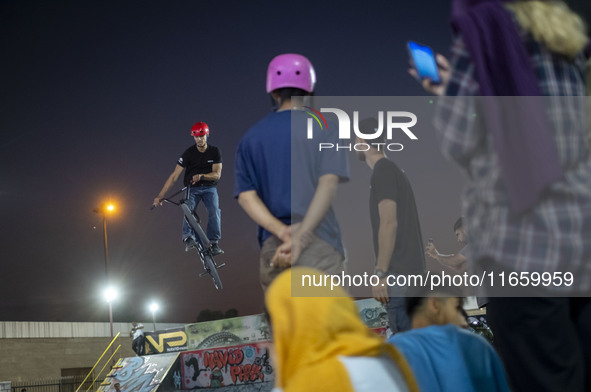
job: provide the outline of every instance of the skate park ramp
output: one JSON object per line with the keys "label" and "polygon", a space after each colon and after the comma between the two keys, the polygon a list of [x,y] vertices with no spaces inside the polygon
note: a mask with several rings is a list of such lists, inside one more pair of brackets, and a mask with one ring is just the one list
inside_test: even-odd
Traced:
{"label": "skate park ramp", "polygon": [[[240,317],[189,324],[184,327],[146,333],[146,350],[149,354],[145,356],[120,359],[117,364],[99,388],[99,392],[113,392],[115,382],[119,382],[122,392],[155,392],[191,390],[223,392],[267,392],[273,389],[275,373],[265,346],[270,338],[270,332],[263,315],[251,315]],[[387,314],[382,305],[373,299],[356,300],[359,315],[366,325],[377,333],[387,336]]]}
{"label": "skate park ramp", "polygon": [[121,390],[127,392],[156,392],[181,390],[181,374],[179,357],[179,353],[168,353],[164,354],[140,356],[119,359],[117,363],[101,384],[98,390],[100,392],[110,392],[115,391],[114,383],[119,382]]}

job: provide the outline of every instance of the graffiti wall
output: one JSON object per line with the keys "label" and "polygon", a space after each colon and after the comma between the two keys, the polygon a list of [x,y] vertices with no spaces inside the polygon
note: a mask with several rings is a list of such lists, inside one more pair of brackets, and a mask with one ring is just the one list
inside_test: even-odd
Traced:
{"label": "graffiti wall", "polygon": [[207,348],[219,347],[266,341],[270,338],[268,327],[262,314],[249,316],[232,318],[228,319],[205,322],[187,325],[185,330],[188,341],[187,345],[189,350],[195,350]]}
{"label": "graffiti wall", "polygon": [[111,392],[115,391],[114,383],[119,382],[122,391],[129,392],[154,392],[159,389],[168,391],[181,389],[181,372],[179,359],[179,353],[169,353],[160,355],[123,358],[118,361],[98,390],[100,392]]}
{"label": "graffiti wall", "polygon": [[[148,355],[171,352],[175,352],[236,345],[266,341],[270,339],[269,329],[262,314],[189,324],[184,327],[153,332],[146,332],[146,347]],[[383,333],[383,329],[388,327],[388,320],[385,308],[372,298],[355,301],[361,318],[369,328],[376,329],[379,333]]]}
{"label": "graffiti wall", "polygon": [[390,335],[391,337],[391,333],[388,327],[381,327],[379,328],[372,328],[372,332],[373,331],[378,335],[382,336],[387,339]]}
{"label": "graffiti wall", "polygon": [[391,332],[388,321],[387,312],[383,305],[371,297],[367,299],[364,299],[355,301],[360,317],[365,324],[377,334],[388,338],[391,336]]}
{"label": "graffiti wall", "polygon": [[383,305],[374,299],[370,297],[369,299],[357,300],[355,302],[357,306],[360,317],[365,324],[370,328],[380,328],[388,326],[388,319],[386,310]]}
{"label": "graffiti wall", "polygon": [[250,384],[274,381],[274,374],[267,350],[255,344],[241,345],[221,348],[206,349],[181,353],[182,384],[184,389]]}

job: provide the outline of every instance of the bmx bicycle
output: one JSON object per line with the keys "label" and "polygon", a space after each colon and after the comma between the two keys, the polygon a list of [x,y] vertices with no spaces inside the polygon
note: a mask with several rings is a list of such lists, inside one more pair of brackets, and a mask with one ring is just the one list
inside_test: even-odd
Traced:
{"label": "bmx bicycle", "polygon": [[[211,276],[215,288],[219,290],[223,288],[222,282],[217,271],[221,267],[225,266],[225,263],[217,264],[214,259],[214,256],[211,250],[211,244],[200,224],[200,219],[196,212],[191,210],[186,202],[189,198],[190,194],[190,184],[167,198],[163,198],[161,201],[181,207],[185,218],[190,226],[194,231],[196,236],[195,240],[196,244],[195,248],[199,255],[204,271],[199,274],[200,278],[208,274]],[[180,194],[181,192],[185,192],[185,198],[178,201],[174,201],[171,199]],[[153,205],[151,209],[155,208]]]}

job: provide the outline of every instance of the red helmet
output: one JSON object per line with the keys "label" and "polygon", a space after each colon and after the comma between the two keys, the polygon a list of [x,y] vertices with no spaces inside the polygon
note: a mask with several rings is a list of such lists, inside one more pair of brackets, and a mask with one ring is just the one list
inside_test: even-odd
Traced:
{"label": "red helmet", "polygon": [[192,126],[191,131],[191,135],[194,136],[201,137],[199,136],[209,135],[209,128],[207,124],[203,122],[197,122]]}

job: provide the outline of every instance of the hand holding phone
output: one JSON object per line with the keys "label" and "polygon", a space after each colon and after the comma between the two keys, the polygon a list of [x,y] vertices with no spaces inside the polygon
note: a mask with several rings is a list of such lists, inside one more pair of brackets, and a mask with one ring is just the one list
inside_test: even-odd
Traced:
{"label": "hand holding phone", "polygon": [[413,41],[408,41],[407,46],[412,64],[417,74],[421,81],[427,79],[428,79],[434,84],[441,84],[441,79],[436,59],[432,49],[427,46],[419,44]]}

